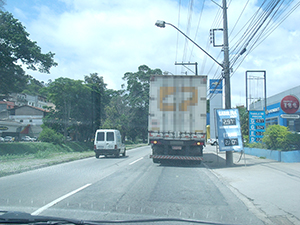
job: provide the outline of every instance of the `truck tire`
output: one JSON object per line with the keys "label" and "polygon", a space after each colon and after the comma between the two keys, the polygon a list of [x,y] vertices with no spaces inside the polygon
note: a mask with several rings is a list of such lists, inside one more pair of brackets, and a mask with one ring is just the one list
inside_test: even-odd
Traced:
{"label": "truck tire", "polygon": [[159,163],[161,162],[157,159],[153,159],[153,163]]}

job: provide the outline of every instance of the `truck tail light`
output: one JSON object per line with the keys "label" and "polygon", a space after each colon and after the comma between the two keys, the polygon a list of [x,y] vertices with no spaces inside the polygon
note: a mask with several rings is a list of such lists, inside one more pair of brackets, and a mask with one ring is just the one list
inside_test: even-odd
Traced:
{"label": "truck tail light", "polygon": [[150,143],[153,144],[163,144],[159,141],[155,140],[151,140]]}
{"label": "truck tail light", "polygon": [[196,142],[192,145],[195,145],[200,146],[205,144],[202,142]]}

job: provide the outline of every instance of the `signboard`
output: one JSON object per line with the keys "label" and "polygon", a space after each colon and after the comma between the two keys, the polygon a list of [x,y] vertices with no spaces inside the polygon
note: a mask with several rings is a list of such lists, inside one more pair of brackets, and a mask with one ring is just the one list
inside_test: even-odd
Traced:
{"label": "signboard", "polygon": [[222,89],[223,85],[222,84],[222,80],[220,79],[210,79],[209,86],[210,93],[214,93],[217,94],[222,93]]}
{"label": "signboard", "polygon": [[263,111],[249,111],[249,143],[254,143],[261,142],[265,131],[266,126],[265,123],[265,112]]}
{"label": "signboard", "polygon": [[283,114],[279,116],[282,118],[287,119],[299,119],[300,117],[298,114]]}
{"label": "signboard", "polygon": [[299,108],[299,102],[298,98],[292,95],[287,95],[289,96],[285,96],[281,101],[281,105],[280,103],[281,108],[285,113],[289,114],[293,114],[297,112]]}
{"label": "signboard", "polygon": [[5,126],[0,125],[0,130],[8,130],[8,128],[9,127]]}
{"label": "signboard", "polygon": [[218,135],[219,147],[220,151],[239,151],[243,150],[243,145],[241,131],[240,126],[240,122],[238,109],[217,109],[216,112]]}

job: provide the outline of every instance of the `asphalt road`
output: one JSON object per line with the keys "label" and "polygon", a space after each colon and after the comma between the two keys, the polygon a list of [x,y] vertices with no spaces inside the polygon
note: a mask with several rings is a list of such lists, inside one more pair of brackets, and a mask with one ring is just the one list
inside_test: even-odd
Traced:
{"label": "asphalt road", "polygon": [[94,157],[35,170],[0,178],[0,210],[24,211],[36,215],[45,215],[94,220],[108,220],[157,218],[166,217],[184,218],[227,223],[236,224],[264,224],[251,213],[240,199],[234,194],[204,165],[188,165],[184,164],[178,165],[165,165],[153,164],[150,158],[150,146],[129,150],[126,157],[115,158],[111,157],[98,159]]}

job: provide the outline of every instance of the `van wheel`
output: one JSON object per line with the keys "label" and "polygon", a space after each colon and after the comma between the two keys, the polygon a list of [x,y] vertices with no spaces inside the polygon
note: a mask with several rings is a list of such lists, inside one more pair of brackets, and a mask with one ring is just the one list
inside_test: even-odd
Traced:
{"label": "van wheel", "polygon": [[115,155],[116,158],[119,158],[120,154],[120,150],[119,149]]}
{"label": "van wheel", "polygon": [[122,156],[125,157],[126,155],[126,151],[125,149],[123,154],[122,152]]}
{"label": "van wheel", "polygon": [[100,155],[96,153],[95,156],[97,159],[98,159]]}

